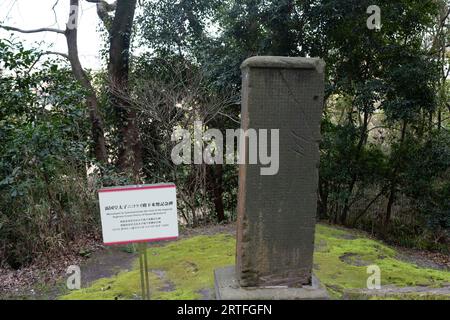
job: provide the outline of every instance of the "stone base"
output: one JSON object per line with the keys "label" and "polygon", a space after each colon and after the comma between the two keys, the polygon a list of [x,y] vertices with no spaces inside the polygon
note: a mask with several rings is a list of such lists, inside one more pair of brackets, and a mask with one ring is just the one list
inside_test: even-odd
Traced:
{"label": "stone base", "polygon": [[235,275],[235,266],[230,266],[225,268],[215,270],[215,291],[217,300],[325,300],[329,299],[327,291],[320,283],[317,278],[313,275],[312,281],[312,285],[299,288],[277,287],[251,288],[241,288]]}

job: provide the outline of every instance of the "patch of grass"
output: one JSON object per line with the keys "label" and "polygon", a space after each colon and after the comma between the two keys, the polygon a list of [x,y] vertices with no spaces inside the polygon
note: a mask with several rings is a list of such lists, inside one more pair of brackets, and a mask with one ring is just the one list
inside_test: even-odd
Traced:
{"label": "patch of grass", "polygon": [[450,296],[429,294],[409,293],[405,294],[401,294],[384,296],[373,296],[368,299],[370,300],[450,300]]}
{"label": "patch of grass", "polygon": [[353,300],[450,300],[450,295],[437,294],[433,293],[417,292],[391,293],[383,294],[378,294],[370,295],[366,293],[362,293],[357,291],[353,292],[345,292],[346,299]]}
{"label": "patch of grass", "polygon": [[[130,272],[123,272],[110,278],[103,278],[96,281],[89,287],[84,289],[73,291],[69,294],[62,297],[63,300],[102,300],[137,299],[140,292],[140,281],[139,270],[134,270]],[[157,286],[159,285],[157,276],[151,275],[150,282],[151,280],[152,285]]]}
{"label": "patch of grass", "polygon": [[171,243],[165,247],[150,248],[148,251],[149,255],[149,268],[166,271],[166,277],[172,282],[175,287],[175,291],[165,292],[157,292],[154,298],[161,299],[193,299],[200,298],[199,290],[213,287],[213,270],[220,267],[232,264],[234,263],[235,249],[235,243],[234,238],[230,235],[221,234],[213,236],[199,236],[185,240]]}
{"label": "patch of grass", "polygon": [[[147,252],[148,256],[148,266],[150,270],[159,270],[164,271],[166,279],[162,279],[154,272],[150,272],[151,299],[197,299],[201,297],[199,290],[213,287],[213,270],[219,267],[234,264],[235,242],[233,236],[222,234],[213,236],[199,236],[188,239],[170,243],[166,246],[149,248]],[[133,271],[120,273],[112,278],[106,278],[95,281],[89,288],[82,289],[61,297],[61,299],[71,299],[75,300],[82,299],[134,299],[140,297],[140,279],[138,262],[136,260]],[[164,290],[168,281],[174,286],[174,290]]]}
{"label": "patch of grass", "polygon": [[[341,298],[345,290],[350,289],[366,288],[366,283],[368,276],[366,266],[370,264],[378,265],[381,270],[382,285],[395,285],[400,287],[422,285],[438,287],[445,283],[450,283],[450,272],[421,268],[413,264],[396,259],[397,254],[395,250],[377,241],[368,238],[362,233],[318,224],[316,231],[316,247],[314,259],[315,273],[322,282],[326,286],[332,297]],[[161,247],[148,248],[149,269],[153,271],[150,278],[152,299],[201,299],[200,289],[213,289],[213,273],[214,269],[234,264],[235,248],[235,239],[231,235],[219,234],[211,236],[198,236],[184,240],[173,242]],[[60,299],[135,299],[140,297],[140,282],[138,261],[136,260],[133,271],[120,273],[116,276],[95,281],[90,287],[65,295]],[[427,298],[422,296],[413,298]]]}
{"label": "patch of grass", "polygon": [[[325,286],[330,289],[330,293],[337,298],[341,297],[344,291],[348,289],[365,288],[368,276],[367,271],[367,265],[376,265],[380,267],[381,271],[381,285],[395,285],[401,287],[422,285],[427,286],[438,287],[445,283],[450,282],[450,272],[421,268],[413,264],[396,259],[396,251],[393,249],[377,241],[369,239],[357,232],[346,231],[322,225],[318,225],[316,231],[316,243],[320,243],[320,249],[315,251],[314,260],[316,267],[315,272],[318,277]],[[342,256],[352,254],[350,261],[354,260],[356,256],[364,265],[358,266],[348,261],[343,261]],[[353,233],[354,238],[350,239]]]}

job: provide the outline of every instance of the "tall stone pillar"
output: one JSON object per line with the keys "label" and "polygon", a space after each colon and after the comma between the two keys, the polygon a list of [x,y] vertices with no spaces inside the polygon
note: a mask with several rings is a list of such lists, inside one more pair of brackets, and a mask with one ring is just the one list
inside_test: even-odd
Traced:
{"label": "tall stone pillar", "polygon": [[[326,292],[312,276],[312,270],[317,199],[319,155],[320,127],[324,94],[324,63],[321,59],[281,57],[252,57],[242,63],[242,99],[241,126],[244,130],[253,129],[279,129],[279,172],[273,175],[262,175],[261,170],[264,166],[260,164],[240,164],[239,180],[236,267],[216,271],[216,293],[219,299],[271,298],[292,299],[317,299],[327,297]],[[249,139],[246,138],[245,152],[248,159]]]}

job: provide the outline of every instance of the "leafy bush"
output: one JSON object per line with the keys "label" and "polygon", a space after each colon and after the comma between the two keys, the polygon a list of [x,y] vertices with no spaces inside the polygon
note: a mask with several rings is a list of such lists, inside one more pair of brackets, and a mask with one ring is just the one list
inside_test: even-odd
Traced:
{"label": "leafy bush", "polygon": [[[83,104],[83,93],[73,80],[69,71],[60,68],[55,61],[43,60],[39,52],[24,49],[20,44],[10,41],[0,41],[0,66],[1,70],[0,95],[0,139],[0,259],[15,268],[29,262],[37,255],[51,255],[54,251],[63,248],[66,243],[82,233],[91,231],[96,225],[96,207],[93,189],[88,186],[87,166],[89,162],[86,156],[90,144],[88,136],[87,117]],[[41,64],[37,70],[34,69],[37,64]]]}

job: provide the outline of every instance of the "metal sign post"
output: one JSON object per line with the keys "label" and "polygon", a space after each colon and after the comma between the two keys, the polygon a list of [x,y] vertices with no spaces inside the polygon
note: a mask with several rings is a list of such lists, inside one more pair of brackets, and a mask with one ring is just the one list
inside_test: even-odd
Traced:
{"label": "metal sign post", "polygon": [[150,291],[149,274],[148,270],[147,251],[147,247],[146,243],[140,243],[138,244],[139,248],[139,258],[140,270],[141,284],[142,300],[150,300]]}

